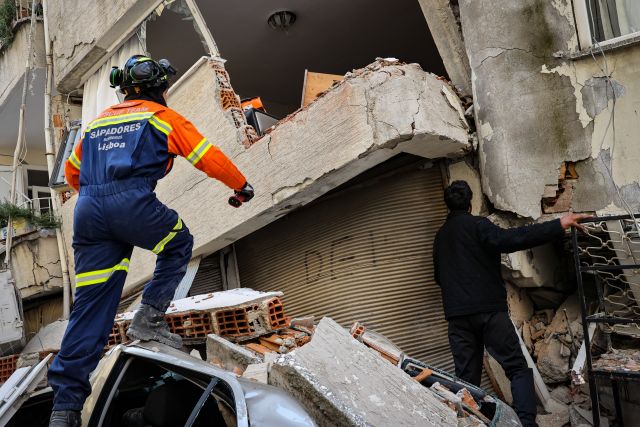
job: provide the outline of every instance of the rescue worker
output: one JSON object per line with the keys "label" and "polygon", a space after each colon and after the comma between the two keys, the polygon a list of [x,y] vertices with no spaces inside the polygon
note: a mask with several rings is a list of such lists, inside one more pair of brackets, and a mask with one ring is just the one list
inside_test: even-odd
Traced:
{"label": "rescue worker", "polygon": [[511,383],[514,408],[524,427],[536,426],[536,401],[532,371],[528,366],[521,349],[520,343],[508,313],[506,288],[501,275],[501,253],[509,253],[534,247],[562,237],[565,230],[573,226],[581,228],[577,221],[590,216],[582,214],[568,214],[557,220],[510,229],[502,229],[484,217],[471,215],[472,192],[466,181],[455,181],[445,190],[444,199],[450,212],[445,223],[438,232],[434,242],[433,253],[436,281],[441,288],[445,317],[448,321],[448,334],[457,377],[476,386],[480,385],[483,362],[484,349],[500,363]]}
{"label": "rescue worker", "polygon": [[125,96],[125,101],[106,110],[86,126],[83,137],[65,165],[65,175],[69,184],[80,192],[75,209],[73,242],[76,277],[75,301],[60,351],[53,361],[48,378],[54,392],[54,404],[49,426],[80,426],[80,412],[90,391],[89,374],[95,369],[111,330],[134,246],[149,250],[158,255],[152,280],[144,288],[141,305],[135,314],[127,333],[130,339],[155,340],[179,349],[182,345],[181,337],[170,332],[163,316],[190,261],[193,239],[186,225],[176,213],[158,200],[154,192],[157,181],[170,172],[175,156],[181,156],[210,177],[218,179],[235,191],[236,200],[249,201],[255,193],[244,176],[224,154],[197,131],[191,123],[166,105],[165,92],[175,71],[167,60],[156,61],[140,54],[128,59],[122,70],[114,66],[110,78],[111,87],[118,87]]}

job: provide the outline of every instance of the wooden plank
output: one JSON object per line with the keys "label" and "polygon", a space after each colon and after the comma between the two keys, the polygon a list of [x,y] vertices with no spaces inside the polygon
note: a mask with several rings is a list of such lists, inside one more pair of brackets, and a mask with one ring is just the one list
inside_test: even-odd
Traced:
{"label": "wooden plank", "polygon": [[305,69],[305,77],[303,86],[302,103],[301,107],[305,107],[318,97],[323,92],[330,88],[335,83],[343,80],[345,76],[339,75],[311,72]]}

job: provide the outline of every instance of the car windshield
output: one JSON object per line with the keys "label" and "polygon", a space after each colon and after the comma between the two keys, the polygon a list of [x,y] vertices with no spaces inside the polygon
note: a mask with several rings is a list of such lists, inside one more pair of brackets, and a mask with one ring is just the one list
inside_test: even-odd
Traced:
{"label": "car windshield", "polygon": [[[113,395],[112,400],[100,399],[97,405],[109,405],[94,408],[90,425],[135,427],[142,426],[164,427],[183,426],[236,426],[236,420],[234,408],[233,394],[227,384],[213,377],[140,358],[132,357],[124,366],[125,371],[120,380],[111,387],[103,390],[103,394]],[[118,371],[117,364],[113,371]]]}

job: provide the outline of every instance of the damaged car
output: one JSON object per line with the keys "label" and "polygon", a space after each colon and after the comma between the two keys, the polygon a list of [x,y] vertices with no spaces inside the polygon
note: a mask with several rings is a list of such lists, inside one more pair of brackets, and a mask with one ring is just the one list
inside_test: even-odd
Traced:
{"label": "damaged car", "polygon": [[[155,342],[136,342],[129,345],[119,345],[110,350],[102,359],[91,377],[92,393],[85,404],[82,413],[82,425],[92,427],[122,427],[225,426],[229,427],[256,426],[306,427],[315,425],[311,418],[295,399],[280,389],[236,376],[188,354]],[[0,425],[15,426],[47,426],[52,406],[53,393],[50,387],[35,390],[46,374],[48,357],[37,365],[16,371],[18,375],[0,388]]]}

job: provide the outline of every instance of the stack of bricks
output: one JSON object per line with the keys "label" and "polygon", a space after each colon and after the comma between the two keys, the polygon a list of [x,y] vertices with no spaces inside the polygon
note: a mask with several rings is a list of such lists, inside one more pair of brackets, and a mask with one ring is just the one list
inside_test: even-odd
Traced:
{"label": "stack of bricks", "polygon": [[230,79],[222,61],[211,60],[211,65],[214,71],[217,88],[219,95],[222,108],[227,114],[237,130],[239,139],[244,146],[248,148],[260,138],[256,131],[252,126],[248,125],[242,109],[240,100],[233,89],[230,83]]}
{"label": "stack of bricks", "polygon": [[16,369],[17,360],[19,355],[15,354],[16,355],[12,355],[0,358],[0,383],[4,383],[13,373]]}
{"label": "stack of bricks", "polygon": [[130,341],[126,335],[126,332],[130,324],[130,320],[124,320],[122,321],[115,321],[108,339],[108,342],[106,348],[110,348],[119,344],[127,343]]}
{"label": "stack of bricks", "polygon": [[[259,301],[215,310],[191,310],[169,314],[165,317],[171,332],[179,335],[183,338],[183,342],[188,345],[204,343],[208,334],[215,334],[233,341],[244,341],[281,330],[288,327],[290,319],[286,317],[282,302],[277,296]],[[126,335],[131,319],[118,314],[116,318],[108,340],[107,349],[117,345],[130,342]]]}
{"label": "stack of bricks", "polygon": [[172,314],[165,317],[172,333],[178,334],[182,337],[185,344],[196,343],[204,341],[207,335],[212,332],[211,319],[210,313],[202,311],[191,311],[191,312]]}

